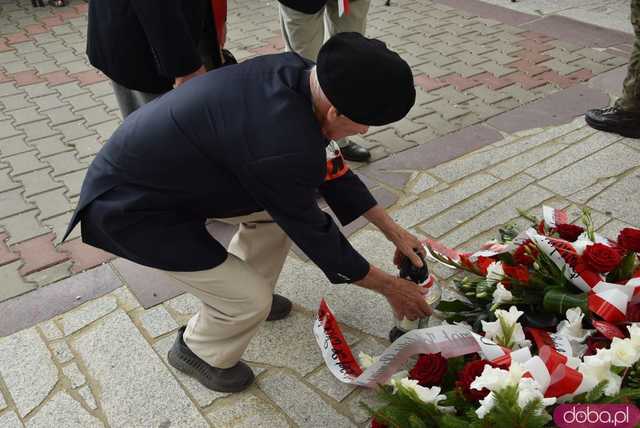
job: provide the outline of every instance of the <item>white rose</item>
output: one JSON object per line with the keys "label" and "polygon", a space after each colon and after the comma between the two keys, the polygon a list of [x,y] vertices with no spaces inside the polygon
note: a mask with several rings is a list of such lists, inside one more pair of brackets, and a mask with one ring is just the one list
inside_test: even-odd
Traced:
{"label": "white rose", "polygon": [[611,353],[611,364],[618,367],[632,367],[640,358],[640,347],[634,346],[631,339],[622,339],[615,337],[612,342],[610,347]]}
{"label": "white rose", "polygon": [[640,348],[640,323],[635,323],[628,326],[628,330],[630,334],[630,339],[632,343],[636,348]]}
{"label": "white rose", "polygon": [[482,373],[471,383],[470,387],[477,390],[482,390],[484,387],[491,391],[497,391],[513,383],[508,371],[487,365],[485,365]]}
{"label": "white rose", "polygon": [[499,282],[493,294],[493,300],[492,305],[498,305],[509,302],[513,300],[513,296],[511,292],[505,288],[503,284]]}
{"label": "white rose", "polygon": [[518,388],[518,404],[522,410],[531,402],[540,399],[543,406],[546,407],[555,404],[556,398],[553,397],[549,398],[545,398],[540,388],[540,385],[534,379],[528,378],[523,378],[519,381]]}
{"label": "white rose", "polygon": [[398,384],[408,390],[414,391],[420,400],[427,404],[433,404],[437,406],[439,402],[446,399],[445,395],[440,394],[441,388],[436,386],[428,388],[429,387],[423,387],[419,385],[417,380],[407,379],[409,378],[403,378],[395,381],[396,389]]}
{"label": "white rose", "polygon": [[488,414],[495,405],[495,396],[493,392],[490,392],[484,399],[480,400],[480,407],[476,411],[477,416],[482,419]]}
{"label": "white rose", "polygon": [[593,333],[593,330],[586,330],[582,328],[582,320],[584,315],[579,307],[567,309],[566,316],[567,319],[560,322],[557,327],[557,333],[566,337],[571,341],[575,341],[581,343],[585,341],[587,337]]}
{"label": "white rose", "polygon": [[611,371],[611,361],[607,352],[598,352],[596,355],[584,357],[583,361],[578,368],[578,371],[588,379],[584,380],[595,385],[603,381],[607,381],[607,385],[604,392],[606,396],[614,396],[619,392],[622,382],[622,378]]}

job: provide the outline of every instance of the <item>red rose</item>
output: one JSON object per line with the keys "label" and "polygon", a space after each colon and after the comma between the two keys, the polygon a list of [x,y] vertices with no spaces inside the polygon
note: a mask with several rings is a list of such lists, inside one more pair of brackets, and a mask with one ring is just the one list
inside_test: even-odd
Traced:
{"label": "red rose", "polygon": [[[529,273],[527,267],[523,266],[510,266],[503,263],[503,270],[507,278],[507,282],[512,283],[508,280],[514,280],[524,284],[528,283],[529,277]],[[502,280],[503,284],[506,282]]]}
{"label": "red rose", "polygon": [[603,273],[609,272],[616,268],[622,259],[622,257],[620,253],[614,249],[606,245],[598,243],[587,246],[582,256],[582,260],[591,268],[598,272]]}
{"label": "red rose", "polygon": [[479,401],[487,396],[490,391],[484,387],[482,390],[472,389],[471,384],[483,371],[485,366],[491,366],[491,362],[484,360],[473,360],[465,365],[458,375],[458,379],[456,382],[456,387],[459,388],[467,400],[472,401]]}
{"label": "red rose", "polygon": [[485,276],[487,275],[487,270],[490,264],[494,262],[495,261],[491,258],[483,256],[479,256],[477,260],[476,261],[476,266],[480,273]]}
{"label": "red rose", "polygon": [[636,252],[640,252],[640,230],[632,228],[625,228],[619,233],[618,240],[618,244],[626,250]]}
{"label": "red rose", "polygon": [[535,259],[533,258],[537,257],[538,253],[537,247],[533,244],[531,240],[526,240],[522,245],[518,246],[516,250],[513,255],[515,261],[520,265],[529,266],[533,265]]}
{"label": "red rose", "polygon": [[567,241],[572,242],[576,241],[579,236],[583,233],[585,229],[579,226],[566,223],[568,224],[561,224],[557,225],[555,229],[558,233],[561,239],[563,239]]}
{"label": "red rose", "polygon": [[447,371],[447,358],[442,357],[440,353],[434,354],[421,354],[415,366],[409,373],[409,378],[413,380],[417,380],[420,385],[424,387],[428,387],[440,385],[444,376]]}
{"label": "red rose", "polygon": [[379,422],[374,418],[371,422],[371,428],[387,428],[387,426]]}

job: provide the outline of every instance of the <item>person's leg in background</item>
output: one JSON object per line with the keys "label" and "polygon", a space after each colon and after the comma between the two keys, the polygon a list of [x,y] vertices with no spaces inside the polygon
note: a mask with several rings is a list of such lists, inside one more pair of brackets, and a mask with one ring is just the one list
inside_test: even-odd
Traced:
{"label": "person's leg in background", "polygon": [[[178,368],[191,374],[212,390],[241,390],[253,379],[250,369],[239,360],[264,319],[274,320],[282,319],[290,313],[292,305],[288,299],[272,294],[292,242],[266,212],[259,212],[251,215],[220,220],[227,223],[239,224],[239,229],[229,244],[229,256],[223,264],[211,270],[195,272],[166,272],[181,283],[184,290],[199,298],[202,302],[202,308],[189,322],[184,332],[176,341],[171,359]],[[210,366],[206,367],[191,362],[193,358],[182,361],[181,357],[191,352]],[[181,349],[181,339],[187,348]]]}
{"label": "person's leg in background", "polygon": [[[328,8],[329,3],[338,2],[335,0],[330,0],[326,7],[314,14],[309,14],[297,11],[282,4],[278,3],[281,28],[286,51],[293,51],[310,60],[316,62],[321,47],[325,40],[325,9]],[[337,142],[345,159],[353,161],[364,162],[368,161],[371,156],[369,151],[365,148],[355,143],[343,139]],[[361,0],[365,2],[368,10],[369,0]],[[344,16],[339,19],[348,19],[348,17]],[[360,10],[356,13],[360,17]],[[362,9],[359,5],[357,9]]]}
{"label": "person's leg in background", "polygon": [[138,91],[127,88],[112,80],[112,84],[114,91],[123,119],[143,105],[162,95],[162,93],[157,94]]}
{"label": "person's leg in background", "polygon": [[[325,24],[327,28],[329,37],[342,32],[357,32],[364,35],[366,29],[367,15],[370,4],[370,0],[352,0],[349,2],[350,14],[339,17],[338,0],[328,0],[326,8]],[[371,156],[369,151],[363,147],[352,142],[346,139],[342,139],[337,142],[344,157],[348,160],[363,162],[368,161]]]}
{"label": "person's leg in background", "polygon": [[605,131],[617,133],[626,137],[636,138],[640,138],[640,0],[631,0],[631,20],[635,35],[635,39],[633,49],[629,61],[627,75],[623,84],[623,91],[622,95],[615,103],[612,107],[589,110],[585,115],[586,122],[593,128]]}

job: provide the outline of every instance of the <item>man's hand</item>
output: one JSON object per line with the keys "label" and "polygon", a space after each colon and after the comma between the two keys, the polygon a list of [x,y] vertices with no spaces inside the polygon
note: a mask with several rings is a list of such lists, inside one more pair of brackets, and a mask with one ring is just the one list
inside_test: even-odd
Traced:
{"label": "man's hand", "polygon": [[432,310],[425,300],[425,295],[429,290],[418,287],[415,283],[388,274],[371,265],[368,274],[361,280],[355,283],[356,285],[376,291],[385,296],[392,308],[396,317],[399,319],[405,317],[411,320],[425,317],[431,314]]}
{"label": "man's hand", "polygon": [[176,77],[175,80],[174,87],[177,87],[189,80],[199,75],[205,74],[207,72],[203,64],[202,66],[192,73],[189,74],[184,76]]}

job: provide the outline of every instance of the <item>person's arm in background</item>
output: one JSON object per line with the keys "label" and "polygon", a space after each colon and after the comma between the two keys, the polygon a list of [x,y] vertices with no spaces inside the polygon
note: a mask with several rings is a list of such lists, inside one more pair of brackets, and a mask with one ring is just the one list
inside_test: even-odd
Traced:
{"label": "person's arm in background", "polygon": [[146,35],[157,65],[159,74],[174,79],[177,86],[196,76],[207,72],[201,62],[197,46],[192,36],[192,32],[182,10],[182,1],[174,0],[132,0],[131,3],[138,17]]}

